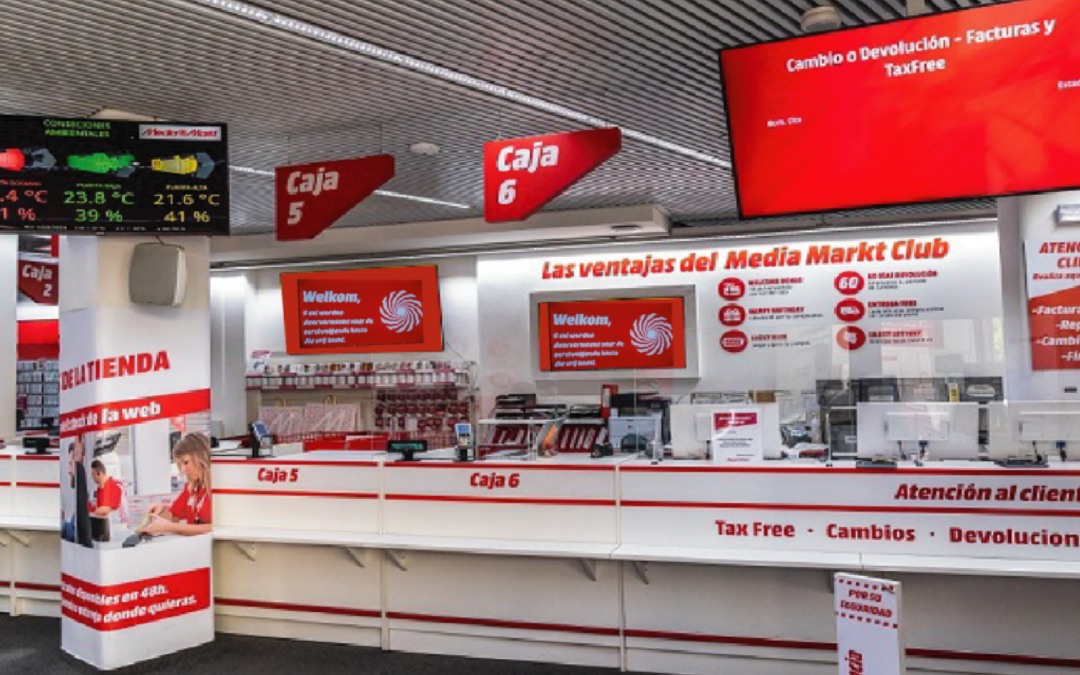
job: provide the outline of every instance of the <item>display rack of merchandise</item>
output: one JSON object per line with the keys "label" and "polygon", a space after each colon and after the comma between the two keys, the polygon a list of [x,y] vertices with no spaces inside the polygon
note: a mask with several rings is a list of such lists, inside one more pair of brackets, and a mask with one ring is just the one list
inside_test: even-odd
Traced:
{"label": "display rack of merchandise", "polygon": [[258,416],[278,438],[320,432],[353,432],[367,430],[378,433],[434,433],[451,431],[455,422],[474,421],[473,373],[475,364],[462,361],[397,361],[393,362],[282,363],[266,362],[257,372],[249,371],[246,383],[249,394],[257,399]]}
{"label": "display rack of merchandise", "polygon": [[59,362],[55,360],[19,360],[17,364],[17,397],[18,431],[46,429],[55,425],[59,412]]}

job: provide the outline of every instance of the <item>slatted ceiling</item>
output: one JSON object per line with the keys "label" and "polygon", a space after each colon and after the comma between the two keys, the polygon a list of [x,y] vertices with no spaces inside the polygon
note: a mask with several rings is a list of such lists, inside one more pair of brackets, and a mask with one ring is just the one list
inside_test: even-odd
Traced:
{"label": "slatted ceiling", "polygon": [[[489,140],[584,128],[577,123],[400,69],[183,0],[0,0],[0,113],[86,116],[105,106],[169,119],[229,122],[233,164],[263,169],[286,163],[390,152],[398,158],[398,174],[385,189],[469,205],[467,210],[374,196],[344,218],[345,227],[479,216],[482,211],[482,145]],[[545,99],[715,156],[726,157],[728,150],[716,55],[718,48],[799,35],[799,16],[817,0],[427,0],[254,0],[253,4]],[[597,208],[644,203],[659,203],[678,221],[696,225],[732,221],[736,209],[730,172],[628,139],[622,153],[549,205],[553,209]],[[233,232],[240,234],[272,230],[273,178],[234,172],[232,179]],[[902,17],[904,0],[831,0],[849,26]],[[993,209],[993,199],[960,204],[869,210],[864,217],[923,215]],[[406,148],[417,140],[438,143],[444,151],[436,157],[415,157]],[[990,1],[928,0],[939,11]]]}

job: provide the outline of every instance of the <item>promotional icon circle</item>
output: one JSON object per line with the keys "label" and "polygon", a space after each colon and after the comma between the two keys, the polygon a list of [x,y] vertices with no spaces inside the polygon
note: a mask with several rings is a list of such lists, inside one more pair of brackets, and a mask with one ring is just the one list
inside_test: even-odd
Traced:
{"label": "promotional icon circle", "polygon": [[867,340],[867,335],[862,329],[856,326],[845,326],[837,333],[836,340],[839,346],[843,349],[850,351],[854,351],[859,349],[864,346]]}
{"label": "promotional icon circle", "polygon": [[836,290],[845,295],[854,295],[862,291],[865,287],[865,278],[857,272],[851,271],[847,271],[838,275],[835,281],[835,286]]}
{"label": "promotional icon circle", "polygon": [[866,311],[865,305],[860,301],[854,298],[848,298],[838,303],[835,309],[836,317],[842,321],[849,322],[855,322],[864,318]]}
{"label": "promotional icon circle", "polygon": [[728,301],[734,301],[740,299],[745,295],[746,289],[746,285],[741,279],[730,277],[721,281],[718,287],[718,291],[721,298]]}
{"label": "promotional icon circle", "polygon": [[730,353],[739,353],[745,350],[749,344],[749,339],[744,332],[737,330],[733,330],[724,333],[720,339],[720,344],[723,349]]}
{"label": "promotional icon circle", "polygon": [[747,316],[747,312],[742,306],[731,304],[721,308],[719,312],[719,322],[725,326],[731,327],[738,326],[745,322]]}

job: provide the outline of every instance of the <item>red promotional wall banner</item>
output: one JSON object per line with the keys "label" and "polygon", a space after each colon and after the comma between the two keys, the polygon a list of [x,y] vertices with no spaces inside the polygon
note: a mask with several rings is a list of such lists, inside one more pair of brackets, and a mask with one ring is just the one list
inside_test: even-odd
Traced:
{"label": "red promotional wall banner", "polygon": [[992,5],[784,41],[724,50],[721,59],[741,214],[748,217],[1054,190],[1080,186],[1080,126],[1060,121],[1080,118],[1080,3],[1073,0],[1026,0]]}
{"label": "red promotional wall banner", "polygon": [[397,352],[437,352],[443,350],[441,314],[437,267],[432,265],[410,267],[380,268],[332,272],[281,274],[287,350],[288,354],[319,354]]}
{"label": "red promotional wall banner", "polygon": [[617,128],[598,129],[497,141],[486,143],[484,151],[484,220],[489,223],[525,220],[586,175],[621,150],[621,131]]}
{"label": "red promotional wall banner", "polygon": [[667,298],[623,299],[540,303],[538,308],[540,367],[541,371],[566,371],[632,369],[677,369],[686,367],[686,354],[683,297]]}
{"label": "red promotional wall banner", "polygon": [[1080,238],[1051,239],[1029,240],[1025,242],[1027,289],[1032,366],[1034,371],[1080,369]]}
{"label": "red promotional wall banner", "polygon": [[280,241],[313,239],[392,178],[395,174],[395,161],[392,155],[382,154],[361,158],[276,167],[275,172],[275,238]]}
{"label": "red promotional wall banner", "polygon": [[58,305],[59,273],[59,268],[57,264],[22,258],[19,262],[19,274],[18,287],[20,292],[37,304]]}
{"label": "red promotional wall banner", "polygon": [[211,572],[209,568],[200,568],[181,573],[109,586],[101,586],[66,574],[62,575],[61,598],[62,612],[64,616],[92,629],[102,632],[121,630],[204,610],[210,607]]}

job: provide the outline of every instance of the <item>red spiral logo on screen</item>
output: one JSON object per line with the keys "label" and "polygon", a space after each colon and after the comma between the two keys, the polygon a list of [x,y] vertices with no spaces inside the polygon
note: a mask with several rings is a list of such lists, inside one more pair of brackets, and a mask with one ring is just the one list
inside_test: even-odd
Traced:
{"label": "red spiral logo on screen", "polygon": [[381,318],[385,326],[392,331],[399,333],[410,331],[420,325],[423,317],[422,305],[415,295],[404,291],[397,291],[387,296],[381,303],[380,312]]}
{"label": "red spiral logo on screen", "polygon": [[639,317],[633,324],[631,332],[631,343],[640,353],[649,356],[660,354],[670,347],[672,340],[672,327],[666,319],[656,314],[651,313]]}

